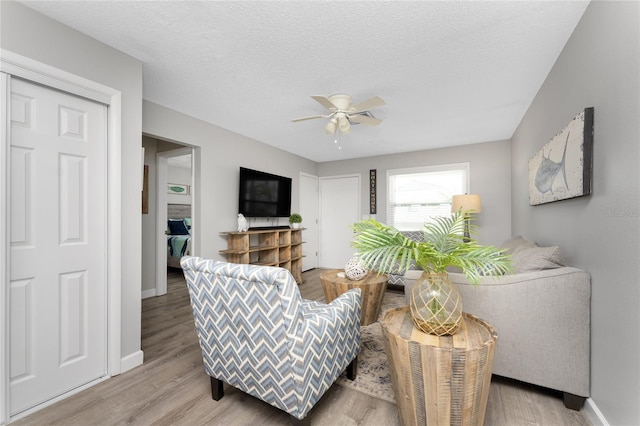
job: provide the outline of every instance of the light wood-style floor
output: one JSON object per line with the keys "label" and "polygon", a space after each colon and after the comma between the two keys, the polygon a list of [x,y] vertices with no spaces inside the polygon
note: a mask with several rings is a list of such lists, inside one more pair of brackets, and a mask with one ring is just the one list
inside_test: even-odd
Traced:
{"label": "light wood-style floor", "polygon": [[[289,415],[263,402],[225,385],[225,396],[218,403],[211,399],[209,379],[204,371],[185,284],[180,270],[170,270],[167,295],[142,300],[142,347],[145,359],[142,365],[15,422],[15,425],[216,425],[289,425]],[[506,426],[523,425],[592,425],[583,413],[566,409],[558,394],[495,377],[492,382],[485,421],[486,425]],[[395,405],[334,384],[309,414],[312,425],[399,425],[398,413]],[[323,295],[319,280],[320,269],[304,272],[304,283],[300,285],[301,294],[308,299],[316,299]]]}

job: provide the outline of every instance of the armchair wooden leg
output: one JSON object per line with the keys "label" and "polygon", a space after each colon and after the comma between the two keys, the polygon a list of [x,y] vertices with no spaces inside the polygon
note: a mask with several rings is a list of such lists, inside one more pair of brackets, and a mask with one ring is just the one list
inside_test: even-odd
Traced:
{"label": "armchair wooden leg", "polygon": [[292,426],[310,426],[311,424],[310,419],[308,415],[303,418],[304,419],[299,419],[291,415],[290,417]]}
{"label": "armchair wooden leg", "polygon": [[347,378],[350,380],[355,380],[355,379],[357,375],[357,355],[347,367]]}
{"label": "armchair wooden leg", "polygon": [[210,377],[211,384],[212,398],[213,400],[218,401],[224,396],[223,381],[217,379],[213,377]]}

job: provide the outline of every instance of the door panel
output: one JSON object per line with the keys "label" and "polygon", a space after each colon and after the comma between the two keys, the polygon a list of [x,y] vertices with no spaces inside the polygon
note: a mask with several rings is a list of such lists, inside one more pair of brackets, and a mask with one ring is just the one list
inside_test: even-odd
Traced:
{"label": "door panel", "polygon": [[348,176],[324,178],[320,178],[320,267],[342,269],[354,252],[351,243],[353,239],[353,233],[350,227],[360,218],[360,175],[355,176]]}
{"label": "door panel", "polygon": [[10,183],[10,328],[11,416],[105,375],[106,363],[106,109],[103,105],[17,79],[11,79]]}

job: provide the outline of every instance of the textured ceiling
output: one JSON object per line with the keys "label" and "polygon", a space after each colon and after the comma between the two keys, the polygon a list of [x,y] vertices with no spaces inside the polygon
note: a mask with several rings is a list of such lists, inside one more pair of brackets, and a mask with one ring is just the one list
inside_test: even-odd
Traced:
{"label": "textured ceiling", "polygon": [[[138,59],[143,62],[145,99],[318,162],[485,142],[510,138],[589,3],[582,1],[416,1],[412,2],[310,1],[183,1],[52,1],[38,2],[24,1],[26,5]],[[324,132],[325,119],[292,123],[290,119],[327,113],[310,95],[328,95],[348,92],[356,103],[378,95],[388,104],[371,112],[383,122],[378,126],[354,125],[350,134],[341,137],[341,151]]]}

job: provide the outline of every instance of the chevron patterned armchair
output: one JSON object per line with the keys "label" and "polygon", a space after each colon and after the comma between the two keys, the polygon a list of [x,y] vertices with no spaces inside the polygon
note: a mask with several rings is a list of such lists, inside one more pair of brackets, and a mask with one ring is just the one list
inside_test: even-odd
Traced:
{"label": "chevron patterned armchair", "polygon": [[223,381],[290,414],[294,424],[309,424],[307,413],[346,368],[348,379],[355,379],[360,341],[361,295],[359,289],[351,290],[328,304],[301,299],[297,284],[288,270],[282,268],[235,264],[187,256],[180,260],[188,288],[206,373],[210,376],[213,400],[223,398]]}

